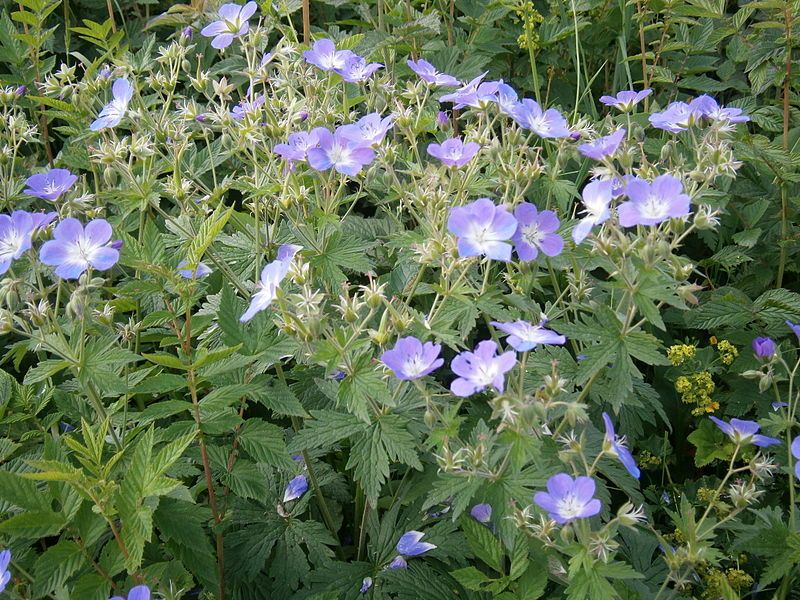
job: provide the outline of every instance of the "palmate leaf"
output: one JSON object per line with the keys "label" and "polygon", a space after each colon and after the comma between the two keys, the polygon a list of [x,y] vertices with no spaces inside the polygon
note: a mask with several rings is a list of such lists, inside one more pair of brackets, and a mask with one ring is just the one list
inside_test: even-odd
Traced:
{"label": "palmate leaf", "polygon": [[34,567],[34,596],[41,597],[49,594],[57,588],[63,586],[69,577],[76,573],[83,565],[86,559],[80,547],[77,543],[67,540],[61,540],[56,545],[52,546],[39,556]]}
{"label": "palmate leaf", "polygon": [[363,431],[369,427],[354,415],[327,410],[311,411],[312,420],[307,420],[304,427],[291,441],[289,445],[289,452],[293,453],[308,449],[318,448],[329,449],[338,442]]}

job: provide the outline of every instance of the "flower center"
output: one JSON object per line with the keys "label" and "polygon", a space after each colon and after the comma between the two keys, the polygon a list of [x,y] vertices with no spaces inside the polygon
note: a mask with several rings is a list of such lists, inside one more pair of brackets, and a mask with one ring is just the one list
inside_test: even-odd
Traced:
{"label": "flower center", "polygon": [[472,376],[473,381],[478,384],[483,386],[487,386],[492,384],[497,375],[498,370],[493,360],[492,362],[476,364]]}
{"label": "flower center", "polygon": [[54,181],[50,179],[45,186],[43,191],[48,194],[60,193],[60,186]]}
{"label": "flower center", "polygon": [[339,164],[344,163],[349,161],[350,157],[350,149],[341,145],[338,143],[334,143],[331,148],[328,154],[331,161],[335,164]]}
{"label": "flower center", "polygon": [[647,199],[641,204],[640,212],[643,216],[649,219],[660,219],[666,216],[668,209],[667,204],[659,197],[652,195],[648,195]]}
{"label": "flower center", "polygon": [[411,377],[418,377],[427,369],[428,365],[421,354],[414,354],[405,361],[404,370],[405,374]]}
{"label": "flower center", "polygon": [[584,507],[583,503],[572,493],[569,493],[557,501],[557,511],[559,515],[565,519],[574,519],[580,515]]}
{"label": "flower center", "polygon": [[7,258],[13,257],[18,251],[22,244],[23,240],[19,231],[15,229],[11,229],[4,238],[0,239],[0,257]]}
{"label": "flower center", "polygon": [[532,223],[523,227],[522,234],[523,239],[531,246],[539,247],[545,236],[545,235],[539,228],[538,223]]}

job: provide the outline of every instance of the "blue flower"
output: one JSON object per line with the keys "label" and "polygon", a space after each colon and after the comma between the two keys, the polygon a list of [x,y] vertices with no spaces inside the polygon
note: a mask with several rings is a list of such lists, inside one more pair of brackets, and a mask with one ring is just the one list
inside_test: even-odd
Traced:
{"label": "blue flower", "polygon": [[484,390],[490,386],[502,393],[504,389],[505,374],[515,366],[517,361],[515,352],[509,351],[497,356],[497,345],[494,341],[488,340],[479,343],[473,352],[465,351],[456,356],[451,363],[451,370],[459,377],[451,383],[450,389],[454,395],[461,397],[466,397]]}
{"label": "blue flower", "polygon": [[690,214],[690,197],[685,193],[682,181],[672,175],[667,174],[656,177],[652,182],[636,177],[628,181],[624,192],[630,200],[617,206],[619,223],[623,227],[630,227],[638,225],[657,225],[672,218],[680,218]]}
{"label": "blue flower", "polygon": [[475,520],[481,523],[485,524],[491,522],[492,510],[492,505],[485,503],[481,503],[483,504],[478,504],[472,507],[470,514]]}
{"label": "blue flower", "polygon": [[371,577],[366,577],[362,580],[362,584],[359,590],[361,594],[365,594],[372,586],[373,585],[373,581]]}
{"label": "blue flower", "polygon": [[276,297],[278,286],[288,273],[294,256],[302,247],[295,245],[284,245],[279,248],[276,260],[266,265],[262,271],[260,279],[257,285],[258,291],[252,296],[250,306],[240,318],[240,322],[246,322],[250,320],[259,312],[268,308]]}
{"label": "blue flower", "polygon": [[534,497],[534,502],[549,513],[550,518],[561,524],[565,524],[577,519],[588,518],[598,514],[602,508],[599,500],[593,497],[596,489],[595,481],[591,477],[581,476],[574,479],[566,473],[560,473],[550,478],[547,483],[547,492],[537,492]]}
{"label": "blue flower", "polygon": [[403,556],[398,555],[388,564],[388,569],[393,570],[407,569],[407,562]]}
{"label": "blue flower", "polygon": [[545,320],[535,325],[523,320],[518,320],[513,322],[502,322],[492,321],[491,325],[510,335],[507,339],[508,344],[517,351],[524,352],[534,349],[538,344],[547,344],[562,345],[566,342],[566,338],[554,331],[544,328]]}
{"label": "blue flower", "polygon": [[758,423],[754,421],[736,419],[736,418],[731,419],[730,423],[725,422],[713,416],[708,417],[718,426],[720,430],[728,436],[732,441],[738,445],[752,444],[759,447],[766,447],[781,443],[779,439],[758,434],[760,427]]}
{"label": "blue flower", "polygon": [[541,106],[535,101],[530,99],[523,99],[513,110],[511,116],[521,127],[532,131],[541,138],[559,138],[568,137],[570,134],[569,126],[564,116],[557,109],[552,109],[542,110]]}
{"label": "blue flower", "polygon": [[248,19],[257,11],[257,3],[251,1],[242,6],[235,3],[225,3],[218,10],[219,20],[211,23],[201,30],[201,34],[206,37],[214,37],[210,45],[217,49],[223,49],[229,46],[235,38],[241,37],[249,31]]}
{"label": "blue flower", "polygon": [[459,80],[452,76],[447,74],[441,73],[430,63],[422,59],[415,61],[409,59],[407,62],[408,66],[422,79],[426,82],[438,86],[456,86],[460,85]]}
{"label": "blue flower", "polygon": [[27,178],[26,182],[27,188],[23,190],[24,193],[45,200],[54,201],[69,190],[77,180],[79,178],[66,169],[51,169],[45,173],[36,174]]}
{"label": "blue flower", "polygon": [[11,216],[4,214],[0,215],[0,274],[5,273],[10,267],[13,261],[20,258],[32,246],[32,235],[36,227],[32,214],[22,211],[14,211]]}
{"label": "blue flower", "polygon": [[599,161],[607,158],[611,158],[617,151],[626,134],[626,129],[621,128],[611,134],[577,146],[577,150],[586,157]]}
{"label": "blue flower", "polygon": [[285,490],[283,498],[283,502],[299,499],[301,497],[307,492],[309,486],[305,475],[301,474],[293,478],[288,484]]}
{"label": "blue flower", "polygon": [[603,223],[611,216],[610,207],[613,197],[613,181],[592,181],[586,185],[582,193],[582,201],[584,209],[580,212],[584,215],[578,224],[573,228],[572,237],[576,245],[581,243],[590,233],[593,227]]}
{"label": "blue flower", "polygon": [[0,592],[4,591],[11,578],[11,574],[8,568],[12,557],[11,550],[3,550],[0,554]]}
{"label": "blue flower", "polygon": [[774,356],[777,348],[775,343],[770,337],[758,337],[753,340],[752,345],[755,354],[759,359],[768,360]]}
{"label": "blue flower", "polygon": [[428,342],[424,344],[413,336],[399,338],[394,348],[383,353],[380,360],[392,370],[397,378],[401,380],[414,380],[425,376],[442,366],[444,360],[439,357],[441,350],[441,345]]}
{"label": "blue flower", "polygon": [[177,269],[180,276],[186,279],[200,279],[205,277],[212,273],[212,269],[202,262],[198,263],[195,268],[185,268],[189,263],[185,260],[181,260],[177,266]]}
{"label": "blue flower", "polygon": [[786,324],[798,338],[800,341],[800,324],[796,324],[788,320],[787,319]]}
{"label": "blue flower", "polygon": [[449,231],[458,237],[458,250],[461,257],[479,256],[484,255],[491,259],[507,262],[511,260],[512,245],[508,242],[514,234],[517,228],[517,219],[502,206],[496,206],[489,198],[481,198],[467,205],[451,209],[447,226]]}
{"label": "blue flower", "polygon": [[629,90],[621,91],[615,96],[611,96],[605,95],[600,97],[600,102],[607,106],[612,106],[623,112],[628,112],[636,105],[652,93],[652,89],[646,88],[638,92]]}
{"label": "blue flower", "polygon": [[384,66],[382,63],[369,63],[362,57],[353,53],[345,59],[343,66],[333,70],[342,77],[346,82],[357,83],[365,81],[376,71]]}
{"label": "blue flower", "polygon": [[336,50],[335,45],[330,39],[322,39],[315,42],[310,50],[305,51],[303,55],[305,61],[325,71],[332,71],[345,68],[348,60],[356,55],[351,50]]}
{"label": "blue flower", "polygon": [[[149,587],[145,585],[139,585],[132,588],[129,592],[127,596],[127,600],[150,600],[151,594]],[[122,596],[115,596],[109,600],[125,600]]]}
{"label": "blue flower", "polygon": [[367,146],[376,146],[382,142],[390,129],[394,127],[394,113],[382,118],[380,113],[375,112],[366,115],[360,119],[355,123],[341,126],[339,130],[343,136]]}
{"label": "blue flower", "polygon": [[425,534],[421,532],[412,530],[407,532],[401,537],[396,546],[396,549],[399,554],[405,556],[418,556],[436,548],[434,544],[420,541]]}
{"label": "blue flower", "polygon": [[53,233],[53,239],[44,243],[40,250],[40,259],[44,264],[56,267],[55,274],[62,279],[77,279],[91,267],[99,271],[108,270],[119,261],[119,251],[109,245],[112,229],[109,223],[103,219],[92,220],[84,227],[76,218],[66,218],[57,225]]}
{"label": "blue flower", "polygon": [[97,118],[90,126],[91,131],[98,131],[103,129],[116,127],[121,121],[127,112],[129,103],[133,96],[134,92],[134,87],[126,78],[117,78],[112,85],[112,92],[113,100],[102,109]]}
{"label": "blue flower", "polygon": [[308,164],[317,171],[325,171],[333,167],[337,172],[354,177],[367,165],[371,163],[375,156],[373,149],[363,141],[351,139],[341,126],[333,133],[321,126],[310,132],[316,135],[319,143],[317,147],[308,149],[307,154]]}
{"label": "blue flower", "polygon": [[603,411],[602,416],[605,426],[604,451],[613,456],[619,459],[621,463],[634,478],[640,479],[640,471],[629,449],[625,446],[625,442],[624,438],[617,436],[612,422],[608,414]]}
{"label": "blue flower", "polygon": [[800,436],[796,436],[793,440],[791,444],[791,451],[792,455],[796,460],[794,468],[796,477],[800,480]]}

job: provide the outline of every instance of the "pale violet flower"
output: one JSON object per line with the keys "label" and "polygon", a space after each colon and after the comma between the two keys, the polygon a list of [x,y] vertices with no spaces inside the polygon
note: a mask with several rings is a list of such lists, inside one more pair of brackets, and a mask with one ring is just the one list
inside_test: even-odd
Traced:
{"label": "pale violet flower", "polygon": [[713,416],[708,417],[716,424],[718,428],[732,440],[735,444],[740,445],[752,444],[759,447],[766,447],[781,443],[780,439],[762,435],[758,433],[760,429],[760,425],[754,421],[732,418],[729,423]]}
{"label": "pale violet flower", "polygon": [[11,574],[8,568],[12,557],[11,551],[6,549],[0,552],[0,594],[4,591],[11,578]]}
{"label": "pale violet flower", "polygon": [[252,296],[250,306],[240,318],[241,323],[249,321],[259,312],[268,308],[276,297],[278,286],[288,273],[290,266],[295,255],[302,247],[297,245],[282,245],[278,251],[276,260],[266,265],[262,271],[260,279],[257,285],[258,291]]}
{"label": "pale violet flower", "polygon": [[481,523],[485,524],[491,522],[492,512],[492,505],[485,503],[481,503],[483,504],[478,504],[472,507],[470,514],[475,520]]}
{"label": "pale violet flower", "polygon": [[90,126],[91,131],[99,131],[108,128],[117,127],[127,112],[128,106],[134,94],[134,87],[126,78],[117,78],[112,85],[112,101],[103,108],[96,119]]}
{"label": "pale violet flower", "polygon": [[534,502],[543,509],[549,513],[550,518],[562,525],[577,519],[589,518],[598,514],[601,509],[601,502],[594,497],[596,486],[595,482],[591,477],[581,476],[574,479],[566,473],[561,473],[551,477],[547,483],[547,492],[537,492],[534,497]]}
{"label": "pale violet flower", "polygon": [[630,179],[625,186],[625,194],[630,200],[619,205],[618,210],[619,224],[624,227],[630,227],[638,225],[657,225],[669,219],[683,217],[690,214],[690,197],[684,193],[682,180],[668,174],[657,177],[651,182],[637,177]]}
{"label": "pale violet flower", "polygon": [[14,260],[18,259],[32,246],[32,235],[35,229],[35,224],[31,214],[24,211],[14,211],[12,215],[0,214],[0,274],[6,273]]}
{"label": "pale violet flower", "polygon": [[424,533],[412,530],[405,533],[401,537],[396,546],[397,552],[403,556],[418,556],[436,548],[434,544],[420,541],[424,537]]}
{"label": "pale violet flower", "polygon": [[367,165],[371,163],[375,156],[374,150],[362,140],[354,140],[340,127],[333,133],[322,126],[311,131],[318,138],[318,146],[307,149],[307,162],[314,170],[323,171],[333,168],[339,173],[351,176],[355,176]]}
{"label": "pale violet flower", "polygon": [[502,393],[504,390],[505,374],[515,366],[517,361],[515,352],[508,351],[499,355],[497,353],[497,345],[494,341],[488,340],[479,343],[473,352],[465,351],[456,356],[451,363],[451,370],[459,377],[451,383],[450,389],[456,396],[467,397],[491,387]]}
{"label": "pale violet flower", "polygon": [[304,52],[303,56],[306,61],[324,71],[332,71],[345,68],[348,60],[356,55],[351,50],[337,50],[333,41],[327,38],[316,41],[313,45],[311,49]]}
{"label": "pale violet flower", "polygon": [[640,479],[640,471],[630,451],[625,444],[625,439],[617,435],[610,417],[606,412],[602,412],[602,417],[605,425],[604,450],[612,456],[617,458],[633,478]]}
{"label": "pale violet flower", "polygon": [[452,138],[442,142],[441,144],[432,143],[428,145],[427,152],[432,156],[440,160],[445,165],[451,167],[461,167],[468,163],[478,152],[481,148],[480,144],[473,142],[464,143],[460,138]]}
{"label": "pale violet flower", "polygon": [[481,198],[467,205],[451,209],[448,221],[448,230],[457,236],[459,256],[464,257],[484,255],[491,259],[507,262],[511,260],[512,245],[508,242],[515,233],[517,226],[517,220],[503,206],[496,206],[489,198]]}
{"label": "pale violet flower", "polygon": [[414,380],[427,375],[442,366],[444,360],[439,357],[441,350],[441,345],[428,342],[424,344],[413,336],[399,338],[394,348],[383,353],[380,360],[392,370],[397,378],[401,380]]}
{"label": "pale violet flower", "polygon": [[[138,585],[130,589],[127,596],[127,600],[150,600],[151,596],[151,592],[148,586],[144,585]],[[115,596],[109,599],[112,600],[125,600],[122,596]]]}
{"label": "pale violet flower", "polygon": [[350,124],[339,127],[340,135],[367,146],[375,146],[381,143],[385,138],[388,132],[393,128],[395,115],[391,114],[383,118],[380,113],[375,112],[368,114],[361,118],[355,123]]}
{"label": "pale violet flower", "polygon": [[89,222],[85,227],[76,219],[71,217],[61,221],[53,230],[53,239],[44,243],[40,250],[40,259],[43,264],[56,267],[55,274],[62,279],[77,279],[91,267],[99,271],[108,270],[119,261],[119,251],[109,244],[112,233],[111,225],[105,219],[96,219]]}
{"label": "pale violet flower", "polygon": [[209,266],[202,262],[197,263],[196,268],[188,268],[189,263],[185,260],[181,260],[177,266],[177,271],[182,278],[189,279],[201,279],[211,274],[212,270]]}
{"label": "pale violet flower", "polygon": [[452,76],[447,74],[441,73],[430,63],[422,59],[415,61],[409,59],[407,62],[408,66],[422,79],[428,83],[438,86],[456,86],[460,85],[459,80]]}
{"label": "pale violet flower", "polygon": [[523,99],[513,110],[511,115],[516,122],[522,127],[532,131],[541,138],[561,138],[570,136],[570,130],[567,122],[564,116],[556,109],[548,109],[544,111],[536,101],[529,99]]}
{"label": "pale violet flower", "polygon": [[[790,447],[792,456],[795,458],[796,462],[795,461],[794,471],[797,478],[800,479],[800,436],[796,436],[793,440]],[[2,591],[1,587],[0,591]],[[1,560],[0,565],[1,567]]]}
{"label": "pale violet flower", "polygon": [[287,502],[301,498],[307,491],[309,487],[305,475],[301,474],[296,476],[289,482],[284,491],[283,502]]}
{"label": "pale violet flower", "polygon": [[626,134],[625,128],[621,128],[611,134],[577,146],[577,150],[583,155],[594,160],[600,161],[614,156]]}
{"label": "pale violet flower", "polygon": [[610,180],[597,180],[587,184],[582,193],[583,217],[579,223],[573,228],[572,235],[575,244],[580,244],[588,235],[592,228],[606,221],[610,216],[610,207],[613,197],[614,182]]}
{"label": "pale violet flower", "polygon": [[614,107],[623,112],[627,112],[643,100],[652,93],[652,89],[646,88],[638,92],[629,90],[621,91],[614,96],[605,95],[600,97],[600,102],[605,105]]}
{"label": "pale violet flower", "polygon": [[242,6],[236,3],[226,3],[218,8],[219,20],[211,23],[201,30],[201,34],[206,37],[212,37],[211,46],[217,49],[223,49],[229,46],[233,40],[246,34],[249,29],[249,19],[257,10],[256,2],[251,1]]}
{"label": "pale violet flower", "polygon": [[548,257],[558,256],[564,248],[564,239],[556,233],[560,225],[559,221],[554,212],[547,210],[539,212],[535,205],[523,201],[515,210],[514,215],[518,222],[518,226],[512,239],[518,256],[522,261],[528,261],[536,259],[540,251]]}
{"label": "pale violet flower", "polygon": [[344,66],[335,68],[334,71],[342,77],[345,81],[353,83],[363,82],[370,78],[374,72],[383,67],[384,65],[380,63],[369,63],[362,57],[352,53],[344,62]]}
{"label": "pale violet flower", "polygon": [[66,169],[51,169],[45,173],[41,173],[33,175],[27,178],[26,182],[27,188],[22,191],[26,194],[49,201],[55,201],[72,187],[79,178]]}
{"label": "pale violet flower", "polygon": [[540,344],[545,344],[562,345],[566,342],[566,338],[554,331],[544,327],[546,320],[535,325],[523,320],[518,320],[513,322],[502,322],[492,321],[491,325],[502,331],[508,335],[507,342],[511,347],[520,352],[525,352],[533,349]]}

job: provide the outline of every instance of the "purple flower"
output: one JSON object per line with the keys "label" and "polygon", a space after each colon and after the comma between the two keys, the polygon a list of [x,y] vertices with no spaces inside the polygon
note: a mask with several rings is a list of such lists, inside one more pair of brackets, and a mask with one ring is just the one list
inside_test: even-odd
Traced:
{"label": "purple flower", "polygon": [[470,514],[475,520],[481,523],[485,524],[490,522],[492,514],[492,505],[485,503],[481,503],[483,504],[478,504],[472,507]]}
{"label": "purple flower", "polygon": [[451,102],[455,104],[458,109],[466,101],[474,101],[477,97],[477,91],[488,71],[487,71],[472,80],[453,92],[442,96],[439,102]]}
{"label": "purple flower", "polygon": [[370,577],[366,577],[362,580],[362,584],[359,590],[360,594],[364,594],[372,587],[373,583],[373,579]]}
{"label": "purple flower", "polygon": [[[151,594],[149,587],[145,585],[139,585],[132,588],[129,592],[127,596],[127,600],[150,600]],[[120,596],[115,596],[109,600],[126,600]]]}
{"label": "purple flower", "polygon": [[194,32],[191,26],[186,26],[181,32],[181,38],[187,40],[191,40]]}
{"label": "purple flower", "polygon": [[301,474],[294,477],[288,484],[285,489],[283,499],[283,503],[301,498],[307,491],[309,486],[305,475]]}
{"label": "purple flower", "polygon": [[498,87],[496,101],[501,113],[511,116],[518,103],[518,96],[516,91],[509,85],[501,82]]}
{"label": "purple flower", "polygon": [[582,202],[585,209],[581,211],[584,216],[572,231],[572,236],[576,245],[581,243],[588,235],[593,227],[606,221],[610,216],[610,204],[612,200],[614,182],[609,180],[603,181],[593,181],[586,185],[582,193]]}
{"label": "purple flower", "polygon": [[688,104],[681,101],[677,101],[669,104],[665,110],[658,113],[654,113],[649,116],[649,123],[654,127],[674,133],[685,131],[694,124],[701,115]]}
{"label": "purple flower", "polygon": [[388,564],[388,569],[393,570],[407,569],[407,562],[402,555],[398,555]]}
{"label": "purple flower", "polygon": [[519,125],[525,129],[531,130],[541,138],[559,138],[568,137],[570,134],[569,126],[565,118],[560,112],[555,109],[550,109],[543,111],[538,103],[530,99],[523,99],[513,110],[511,116]]}
{"label": "purple flower", "polygon": [[740,123],[750,121],[750,117],[744,114],[742,109],[734,107],[727,108],[719,105],[715,99],[707,95],[702,95],[692,101],[689,106],[698,114],[711,120],[732,123]]}
{"label": "purple flower", "polygon": [[622,128],[607,136],[602,137],[588,143],[577,145],[577,150],[586,157],[599,161],[613,156],[617,151],[622,141],[626,135],[626,130]]}
{"label": "purple flower", "polygon": [[233,40],[246,34],[250,28],[248,20],[257,10],[257,3],[252,1],[242,6],[236,3],[226,3],[219,7],[218,12],[219,20],[211,23],[201,30],[201,34],[206,37],[214,37],[210,45],[217,49],[223,49],[229,46]]}
{"label": "purple flower", "polygon": [[4,591],[11,578],[11,574],[8,569],[12,556],[11,551],[6,549],[0,552],[0,593]]}
{"label": "purple flower", "polygon": [[233,108],[231,112],[231,117],[236,120],[242,120],[247,116],[258,112],[259,108],[265,104],[266,99],[264,95],[260,95],[251,101],[244,99],[240,101],[238,105]]}
{"label": "purple flower", "polygon": [[287,274],[295,254],[303,247],[296,245],[282,245],[278,250],[276,260],[266,265],[262,271],[260,280],[257,284],[258,291],[252,296],[250,306],[240,318],[240,322],[248,322],[259,312],[268,308],[276,296],[278,287]]}
{"label": "purple flower", "polygon": [[11,216],[4,214],[0,215],[0,274],[7,272],[13,261],[20,258],[25,252],[31,248],[33,231],[36,227],[34,223],[33,215],[24,211],[14,211]]}
{"label": "purple flower", "polygon": [[514,215],[518,222],[518,226],[512,238],[518,257],[523,261],[528,261],[536,259],[540,251],[549,257],[557,256],[563,250],[564,240],[556,233],[560,224],[554,212],[548,210],[539,212],[535,205],[523,201],[515,210]]}
{"label": "purple flower", "polygon": [[126,78],[117,78],[112,85],[112,101],[103,108],[96,119],[90,126],[90,130],[97,131],[107,128],[112,128],[117,126],[121,121],[127,112],[128,106],[134,94],[134,87]]}
{"label": "purple flower", "polygon": [[382,63],[368,63],[364,58],[353,53],[345,59],[345,64],[341,67],[333,70],[342,77],[346,82],[357,83],[365,81],[376,71],[384,66]]}
{"label": "purple flower", "polygon": [[800,341],[800,324],[795,324],[787,319],[786,324],[786,325],[790,327],[790,328],[793,332],[798,338]]}
{"label": "purple flower", "polygon": [[[796,436],[793,440],[791,444],[791,451],[792,455],[797,461],[794,468],[796,477],[800,480],[800,436]],[[2,566],[2,560],[0,560],[0,566]],[[0,591],[2,591],[2,587],[0,587]]]}
{"label": "purple flower", "polygon": [[24,85],[20,85],[16,88],[15,92],[15,96],[21,97],[25,95],[27,91],[27,87]]}
{"label": "purple flower", "polygon": [[756,337],[752,343],[752,347],[755,354],[759,359],[769,360],[776,354],[776,344],[770,337]]}
{"label": "purple flower", "polygon": [[452,76],[447,74],[441,73],[430,63],[422,59],[415,61],[409,59],[407,62],[408,65],[420,78],[429,83],[438,86],[456,86],[460,85],[459,80]]}
{"label": "purple flower", "polygon": [[190,268],[185,268],[189,263],[185,260],[181,260],[177,266],[177,270],[181,277],[188,279],[200,279],[205,277],[212,273],[212,269],[202,262],[199,262],[194,269]]}
{"label": "purple flower", "polygon": [[306,161],[308,150],[318,146],[319,142],[318,133],[319,129],[315,129],[310,132],[301,132],[289,134],[287,143],[279,143],[273,149],[274,152],[288,161]]}
{"label": "purple flower", "polygon": [[630,475],[637,479],[640,479],[640,471],[630,451],[626,446],[624,437],[617,436],[612,421],[607,413],[603,411],[602,416],[605,426],[604,451],[612,456],[616,457],[626,469]]}
{"label": "purple flower", "polygon": [[534,497],[534,502],[549,513],[550,518],[561,524],[565,524],[577,519],[588,518],[598,514],[602,508],[599,500],[594,498],[596,483],[591,477],[581,476],[574,479],[566,473],[560,473],[549,478],[547,485],[547,492],[537,492]]}
{"label": "purple flower", "polygon": [[42,263],[56,267],[55,274],[63,279],[76,279],[90,267],[100,271],[108,270],[119,261],[119,251],[107,245],[113,232],[110,225],[105,219],[96,219],[89,222],[85,228],[76,218],[68,218],[61,221],[53,231],[53,239],[44,243],[40,250],[40,259]]}
{"label": "purple flower", "polygon": [[396,549],[399,554],[405,556],[418,556],[436,548],[434,544],[420,541],[425,534],[421,532],[412,530],[404,533],[396,545]]}
{"label": "purple flower", "polygon": [[343,132],[341,127],[333,133],[324,128],[320,127],[313,130],[319,141],[319,146],[309,149],[307,153],[308,164],[315,170],[324,171],[333,167],[337,172],[351,176],[357,175],[365,165],[371,163],[375,155],[374,150],[360,141],[354,141]]}
{"label": "purple flower", "polygon": [[446,166],[455,167],[459,167],[463,166],[473,158],[481,148],[480,144],[473,142],[464,143],[460,138],[452,138],[444,141],[440,144],[430,143],[427,149],[428,154],[437,158]]}
{"label": "purple flower", "polygon": [[314,43],[311,50],[305,51],[303,55],[306,62],[315,66],[324,71],[332,71],[345,68],[347,61],[355,54],[349,50],[345,50],[337,51],[333,42],[329,39],[321,39]]}
{"label": "purple flower", "polygon": [[725,422],[713,416],[708,417],[718,426],[720,430],[728,436],[732,441],[738,445],[751,444],[761,447],[766,447],[772,445],[781,443],[781,440],[774,438],[758,434],[760,427],[758,423],[753,421],[736,419],[736,418],[731,419],[730,423]]}
{"label": "purple flower", "polygon": [[790,405],[786,402],[772,402],[771,405],[772,409],[775,411],[779,410],[781,408],[785,408],[789,406]]}
{"label": "purple flower", "polygon": [[511,260],[512,247],[508,242],[516,230],[517,221],[504,207],[495,205],[489,198],[482,198],[464,206],[451,209],[448,221],[448,230],[458,237],[458,250],[461,257],[479,256],[484,255],[491,259],[507,262]]}
{"label": "purple flower", "polygon": [[612,106],[623,112],[628,112],[636,105],[652,93],[652,89],[646,88],[638,92],[634,91],[621,91],[615,96],[611,96],[605,95],[600,97],[600,102],[607,106]]}
{"label": "purple flower", "polygon": [[341,126],[339,129],[342,135],[354,141],[366,146],[374,146],[380,144],[386,136],[389,130],[393,128],[395,115],[391,114],[382,118],[381,114],[376,112],[365,115],[355,123]]}
{"label": "purple flower", "polygon": [[444,360],[440,358],[441,346],[430,342],[424,343],[412,336],[398,339],[394,348],[383,353],[380,360],[392,370],[397,378],[404,381],[417,379],[427,375],[442,366]]}
{"label": "purple flower", "polygon": [[652,182],[636,177],[627,182],[625,194],[630,200],[619,205],[618,209],[619,223],[624,227],[629,227],[637,225],[657,225],[671,218],[678,218],[690,214],[690,197],[683,193],[683,185],[680,179],[668,174],[656,177]]}
{"label": "purple flower", "polygon": [[450,119],[448,115],[445,111],[438,111],[436,119],[437,125],[441,128],[447,127],[450,123]]}
{"label": "purple flower", "polygon": [[487,340],[479,343],[473,352],[465,351],[456,356],[451,363],[451,370],[459,377],[451,383],[450,389],[456,396],[466,397],[482,391],[491,386],[501,393],[504,391],[504,375],[515,366],[517,361],[515,352],[509,351],[497,356],[497,344],[493,341]]}
{"label": "purple flower", "polygon": [[502,322],[492,321],[491,325],[509,335],[507,342],[511,347],[520,352],[525,352],[530,350],[541,344],[547,344],[562,345],[566,342],[566,338],[554,331],[544,328],[545,320],[536,325],[523,320],[519,320],[512,322]]}
{"label": "purple flower", "polygon": [[72,187],[79,178],[66,169],[51,169],[45,173],[36,174],[27,178],[26,182],[27,188],[22,191],[31,196],[46,200],[55,201]]}

